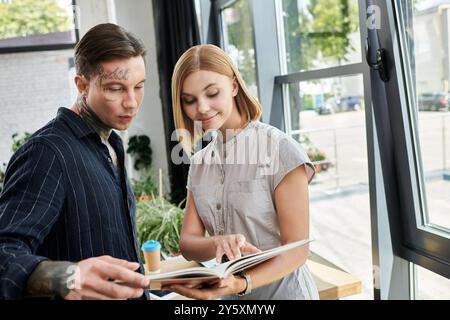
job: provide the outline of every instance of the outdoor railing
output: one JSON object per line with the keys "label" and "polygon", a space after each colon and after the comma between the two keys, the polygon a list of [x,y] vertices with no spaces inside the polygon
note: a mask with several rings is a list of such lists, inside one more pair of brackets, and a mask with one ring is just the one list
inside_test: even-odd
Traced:
{"label": "outdoor railing", "polygon": [[[324,127],[320,128],[308,129],[292,130],[291,133],[292,136],[307,136],[312,143],[314,147],[317,147],[319,150],[327,146],[331,146],[333,151],[333,156],[323,160],[316,161],[312,161],[312,165],[320,165],[324,164],[331,163],[334,170],[334,176],[327,176],[325,180],[318,179],[313,180],[317,183],[327,180],[332,179],[335,181],[335,185],[338,190],[341,186],[340,181],[344,176],[341,176],[340,167],[338,159],[338,147],[343,145],[343,143],[338,144],[338,138],[337,138],[339,130],[358,129],[365,128],[365,125],[353,125],[351,126],[346,126]],[[317,146],[319,144],[317,142],[310,138],[311,134],[318,133],[323,133],[326,132],[331,132],[332,136],[332,144],[320,143],[320,146]],[[302,145],[306,151],[308,149],[308,145]],[[302,144],[300,137],[299,142]]]}
{"label": "outdoor railing", "polygon": [[[332,179],[335,181],[336,188],[341,188],[341,180],[346,178],[345,173],[342,172],[339,157],[341,147],[346,144],[350,144],[350,142],[346,141],[338,143],[338,135],[340,130],[346,130],[353,129],[357,130],[363,128],[365,134],[365,125],[354,125],[350,126],[345,126],[325,127],[310,129],[291,130],[291,136],[299,138],[295,139],[300,142],[306,151],[309,146],[302,143],[302,136],[306,136],[313,146],[321,150],[328,148],[332,150],[332,154],[324,160],[316,161],[312,161],[313,165],[319,165],[331,163],[331,168],[334,169],[334,175],[329,175],[324,179],[314,179],[315,183],[318,183]],[[447,156],[448,143],[450,138],[446,136],[450,133],[448,121],[450,118],[450,114],[446,114],[442,115],[435,115],[441,118],[442,136],[442,171],[444,173],[450,169],[447,164],[448,157]],[[311,135],[325,133],[330,131],[331,137],[331,143],[318,139],[316,140],[310,137],[313,136]],[[366,145],[364,144],[363,148],[366,150]],[[421,141],[423,145],[426,141]]]}

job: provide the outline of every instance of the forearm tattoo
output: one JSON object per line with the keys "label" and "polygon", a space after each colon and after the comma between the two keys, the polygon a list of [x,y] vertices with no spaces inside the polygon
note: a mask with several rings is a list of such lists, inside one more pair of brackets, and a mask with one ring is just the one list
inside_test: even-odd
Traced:
{"label": "forearm tattoo", "polygon": [[86,99],[80,96],[77,100],[76,106],[79,112],[80,117],[90,125],[94,128],[94,129],[100,136],[103,142],[107,141],[112,131],[112,128],[102,122],[99,118],[89,107],[86,102]]}
{"label": "forearm tattoo", "polygon": [[27,281],[25,293],[29,296],[55,296],[65,297],[69,292],[69,281],[71,276],[71,271],[76,267],[75,263],[64,261],[42,261],[36,268]]}

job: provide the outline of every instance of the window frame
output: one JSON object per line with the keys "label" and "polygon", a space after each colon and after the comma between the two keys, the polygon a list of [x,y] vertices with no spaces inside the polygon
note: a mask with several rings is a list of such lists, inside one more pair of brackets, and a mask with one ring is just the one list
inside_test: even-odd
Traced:
{"label": "window frame", "polygon": [[[413,152],[413,147],[420,151],[416,134],[411,126],[412,119],[407,112],[410,105],[415,105],[414,97],[407,95],[407,74],[413,70],[406,70],[400,53],[400,41],[409,41],[402,38],[399,32],[398,17],[395,13],[395,0],[358,0],[362,51],[362,62],[345,65],[288,74],[282,64],[282,49],[278,42],[278,36],[282,33],[278,24],[267,20],[268,15],[277,16],[282,0],[249,0],[254,22],[256,61],[259,76],[265,73],[273,81],[268,86],[266,81],[257,82],[261,92],[271,93],[265,97],[259,97],[266,108],[262,114],[270,114],[262,120],[292,134],[286,122],[286,114],[288,110],[283,102],[283,96],[289,83],[324,78],[362,74],[364,83],[364,96],[366,107],[366,129],[369,179],[374,295],[374,299],[413,299],[416,284],[414,263],[450,279],[450,240],[444,237],[433,227],[418,227],[417,218],[422,216],[421,205],[425,201],[419,191],[424,182],[419,162],[415,159],[418,152]],[[220,7],[233,2],[222,0],[202,0],[202,21],[207,22],[202,25],[205,42],[221,45],[221,36]],[[387,50],[388,69],[392,78],[386,83],[381,80],[377,71],[370,69],[366,61],[364,45],[367,38],[366,45],[370,43],[369,60],[374,61],[374,51],[381,47]],[[380,9],[380,29],[369,29],[368,20],[372,13],[368,10],[372,5]],[[258,23],[262,23],[278,32],[275,44],[267,34],[262,34]],[[280,63],[269,71],[263,69],[273,64],[275,52]],[[255,14],[260,14],[262,6],[270,4],[275,7],[272,12],[267,6],[262,17]],[[260,53],[261,48],[266,48],[265,53],[271,55],[271,60],[266,60]],[[211,27],[211,15],[216,14],[216,24]],[[210,36],[215,33],[216,41]]]}
{"label": "window frame", "polygon": [[[280,61],[280,53],[278,47],[278,37],[277,33],[278,29],[275,9],[278,1],[270,0],[248,0],[253,21],[256,69],[256,81],[258,88],[258,97],[261,103],[263,110],[262,121],[269,123],[281,129],[283,128],[282,101],[282,87],[274,82],[274,78],[281,74],[281,68],[279,63],[274,64],[273,61]],[[221,12],[224,8],[232,4],[237,0],[201,0],[201,7],[203,43],[211,43],[224,48],[223,42]]]}
{"label": "window frame", "polygon": [[[377,5],[380,9],[380,30],[368,30],[372,35],[372,55],[377,48],[385,48],[387,55],[387,63],[390,76],[389,81],[385,83],[380,80],[376,71],[372,71],[372,89],[386,92],[384,101],[377,101],[374,94],[375,117],[379,124],[383,121],[388,121],[390,134],[378,134],[381,152],[387,154],[392,153],[392,157],[382,157],[384,173],[386,198],[390,198],[387,209],[392,230],[392,239],[394,248],[398,256],[450,279],[450,242],[449,235],[431,226],[424,226],[422,221],[425,198],[423,192],[424,181],[420,155],[420,147],[416,128],[414,127],[415,115],[411,112],[416,104],[414,95],[410,95],[412,86],[409,67],[409,52],[402,53],[406,43],[400,28],[401,27],[397,7],[399,2],[395,0],[387,1],[367,1],[367,5]],[[390,183],[386,183],[389,173],[393,175]]]}
{"label": "window frame", "polygon": [[[76,24],[76,18],[74,15],[74,22],[75,26],[74,30],[75,36],[75,41],[69,44],[69,43],[41,45],[32,45],[28,46],[24,45],[22,46],[4,47],[0,47],[0,54],[23,53],[29,52],[44,51],[58,50],[73,49],[79,41],[79,30]],[[76,0],[72,0],[72,6],[76,8]]]}

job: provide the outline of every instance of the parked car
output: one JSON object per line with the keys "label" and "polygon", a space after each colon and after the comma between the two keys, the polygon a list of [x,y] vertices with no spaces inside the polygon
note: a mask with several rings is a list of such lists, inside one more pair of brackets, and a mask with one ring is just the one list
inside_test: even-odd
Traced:
{"label": "parked car", "polygon": [[352,111],[356,111],[361,109],[362,103],[362,97],[356,96],[345,96],[343,97],[334,97],[329,99],[322,105],[317,106],[315,111],[319,114],[330,114],[335,112]]}
{"label": "parked car", "polygon": [[443,110],[445,111],[449,110],[450,104],[449,105],[450,99],[450,94],[443,92],[436,92],[432,93],[423,93],[418,96],[418,103],[419,111],[439,111]]}
{"label": "parked car", "polygon": [[320,115],[325,114],[330,114],[334,112],[335,112],[336,104],[336,99],[338,98],[331,98],[327,100],[322,104],[317,106],[316,108],[316,112]]}
{"label": "parked car", "polygon": [[356,96],[347,96],[340,98],[340,103],[339,105],[340,111],[357,111],[361,109],[362,103],[362,97]]}

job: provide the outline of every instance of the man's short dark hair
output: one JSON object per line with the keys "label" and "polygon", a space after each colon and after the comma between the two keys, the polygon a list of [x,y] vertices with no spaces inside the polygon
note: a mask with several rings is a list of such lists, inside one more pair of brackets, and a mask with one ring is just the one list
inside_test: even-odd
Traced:
{"label": "man's short dark hair", "polygon": [[118,59],[126,59],[134,57],[141,56],[145,59],[146,51],[142,42],[129,32],[123,28],[115,24],[109,23],[105,23],[96,25],[87,32],[77,44],[75,48],[75,64],[77,74],[83,75],[87,78],[98,73],[100,63]]}

